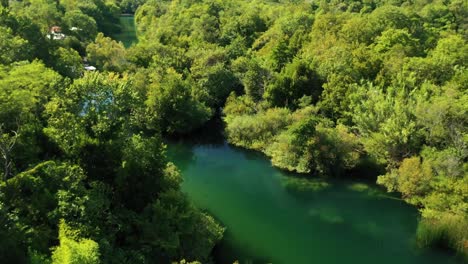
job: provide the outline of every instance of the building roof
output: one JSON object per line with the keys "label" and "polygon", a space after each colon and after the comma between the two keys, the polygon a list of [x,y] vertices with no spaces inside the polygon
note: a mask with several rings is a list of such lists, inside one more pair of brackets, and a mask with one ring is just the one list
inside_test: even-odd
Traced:
{"label": "building roof", "polygon": [[60,33],[61,31],[61,27],[57,26],[53,26],[50,28],[50,32],[53,33]]}

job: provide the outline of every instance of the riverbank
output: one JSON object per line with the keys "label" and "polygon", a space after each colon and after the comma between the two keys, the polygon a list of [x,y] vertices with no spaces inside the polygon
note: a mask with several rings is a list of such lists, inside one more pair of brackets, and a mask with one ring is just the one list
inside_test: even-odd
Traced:
{"label": "riverbank", "polygon": [[[261,153],[248,151],[230,146],[224,141],[216,139],[212,142],[207,138],[196,137],[193,141],[188,138],[168,141],[168,157],[180,169],[184,179],[182,189],[197,206],[207,211],[227,227],[224,239],[214,252],[217,263],[231,263],[235,260],[245,263],[274,263],[278,264],[297,263],[343,263],[352,260],[361,263],[458,263],[455,258],[440,250],[417,249],[415,245],[415,233],[417,225],[417,210],[383,191],[374,184],[362,181],[311,179],[304,178],[297,174],[283,172],[271,166],[270,162]],[[206,128],[205,133],[210,135],[210,130]]]}

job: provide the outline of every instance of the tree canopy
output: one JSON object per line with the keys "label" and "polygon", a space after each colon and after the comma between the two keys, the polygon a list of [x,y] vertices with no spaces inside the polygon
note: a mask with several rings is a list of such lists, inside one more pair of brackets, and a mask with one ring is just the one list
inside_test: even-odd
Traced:
{"label": "tree canopy", "polygon": [[[166,159],[163,137],[188,135],[213,118],[223,118],[225,125],[225,135],[229,143],[265,153],[275,166],[312,177],[354,177],[364,171],[374,174],[377,182],[392,192],[399,192],[405,200],[419,208],[422,216],[418,229],[418,244],[424,246],[443,244],[468,259],[468,93],[468,5],[463,0],[408,1],[404,0],[332,1],[260,0],[167,0],[26,0],[0,2],[0,163],[2,167],[0,186],[0,258],[8,263],[157,263],[209,261],[212,249],[221,238],[224,230],[212,217],[196,208],[180,190],[181,177],[176,167]],[[134,13],[139,43],[127,48],[111,36],[120,30],[118,20],[120,13]],[[96,66],[96,71],[87,72],[84,66]]]}

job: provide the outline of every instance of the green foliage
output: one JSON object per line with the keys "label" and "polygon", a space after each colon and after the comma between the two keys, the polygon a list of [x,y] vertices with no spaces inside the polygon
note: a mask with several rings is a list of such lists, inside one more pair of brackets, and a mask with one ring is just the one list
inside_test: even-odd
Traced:
{"label": "green foliage", "polygon": [[196,100],[190,88],[189,80],[183,80],[181,75],[172,70],[168,70],[166,74],[160,77],[157,83],[154,83],[149,89],[148,99],[146,103],[151,114],[155,124],[159,124],[164,132],[173,133],[182,133],[190,131],[200,126],[209,119],[211,114],[210,109],[205,106],[202,102]]}
{"label": "green foliage", "polygon": [[[40,164],[28,171],[21,173],[2,183],[0,187],[3,194],[2,200],[5,204],[9,204],[7,208],[17,216],[16,226],[17,224],[22,231],[29,246],[42,253],[46,253],[55,240],[57,230],[55,229],[59,222],[60,218],[74,220],[80,217],[86,217],[85,209],[82,206],[84,202],[86,192],[83,182],[85,177],[80,167],[64,163],[62,164],[49,161]],[[66,196],[59,194],[66,191]]]}
{"label": "green foliage", "polygon": [[16,128],[16,121],[18,120],[27,122],[36,115],[40,115],[41,110],[47,99],[55,93],[55,89],[56,83],[60,80],[57,74],[44,66],[44,64],[37,61],[30,63],[20,63],[9,66],[0,66],[0,110],[1,108],[0,117],[1,122],[6,124],[8,130]]}
{"label": "green foliage", "polygon": [[198,88],[197,94],[198,92],[202,100],[209,106],[213,108],[224,105],[226,97],[238,87],[238,81],[234,74],[221,63],[213,63],[212,58],[208,58],[205,62],[200,65],[193,65],[191,69],[192,76],[196,81]]}
{"label": "green foliage", "polygon": [[367,151],[377,159],[381,163],[391,163],[402,160],[401,158],[416,152],[419,141],[418,129],[416,125],[416,121],[411,108],[414,103],[414,101],[407,97],[404,89],[393,87],[388,87],[386,93],[382,88],[370,85],[357,87],[357,91],[353,95],[352,102],[353,120],[357,128],[363,137],[362,141]]}
{"label": "green foliage", "polygon": [[226,125],[226,132],[228,140],[235,145],[262,151],[271,157],[273,165],[289,170],[305,173],[313,172],[323,175],[332,174],[339,175],[346,169],[354,168],[359,160],[360,146],[356,136],[350,133],[347,127],[340,125],[333,127],[330,122],[313,116],[317,114],[315,109],[309,106],[292,113],[284,108],[270,108],[266,110],[257,112],[252,104],[250,107],[248,97],[242,97],[238,98],[230,97],[224,110]]}
{"label": "green foliage", "polygon": [[55,58],[54,69],[63,76],[66,76],[72,78],[76,78],[80,77],[83,73],[82,59],[76,50],[59,47],[59,48],[52,53]]}
{"label": "green foliage", "polygon": [[265,90],[265,86],[268,80],[269,73],[267,69],[263,68],[258,61],[254,60],[250,60],[245,57],[241,57],[232,62],[232,67],[234,72],[238,77],[244,87],[245,94],[257,101],[261,99],[263,95]]}
{"label": "green foliage", "polygon": [[417,232],[417,241],[420,247],[437,246],[448,246],[456,250],[464,260],[468,259],[468,253],[466,245],[467,242],[466,237],[468,236],[467,231],[468,227],[466,217],[461,216],[448,213],[444,213],[436,218],[424,218],[419,222]]}
{"label": "green foliage", "polygon": [[[389,180],[392,179],[396,180],[396,186],[392,186],[391,189],[399,190],[405,197],[416,197],[423,196],[428,193],[431,189],[429,185],[432,176],[431,169],[427,163],[421,164],[420,159],[416,157],[404,159],[399,168],[398,167],[398,172],[392,172],[398,175],[389,175]],[[380,183],[390,186],[390,182],[385,182],[383,177]]]}
{"label": "green foliage", "polygon": [[19,36],[15,36],[10,28],[0,26],[0,64],[7,64],[28,58],[27,55],[28,42]]}
{"label": "green foliage", "polygon": [[320,82],[314,73],[304,61],[295,60],[287,65],[286,66],[281,73],[276,76],[275,80],[267,89],[264,95],[265,99],[275,106],[298,107],[299,99],[305,96],[311,96],[316,103],[321,92]]}
{"label": "green foliage", "polygon": [[187,259],[197,259],[204,260],[204,256],[208,256],[215,243],[222,237],[223,229],[216,223],[212,217],[198,211],[191,206],[186,197],[179,192],[175,191],[168,191],[161,194],[158,200],[145,210],[148,221],[144,223],[143,228],[144,238],[143,236],[144,244],[150,245],[153,250],[148,253],[155,259],[164,262],[168,260],[174,260],[179,256],[183,256]]}
{"label": "green foliage", "polygon": [[53,71],[45,67],[43,63],[36,61],[30,63],[25,62],[9,65],[11,66],[0,66],[0,124],[4,132],[11,136],[15,133],[19,135],[16,140],[16,143],[10,154],[12,165],[12,173],[26,168],[30,165],[39,161],[40,149],[43,124],[42,114],[44,110],[44,105],[51,96],[55,94],[58,84],[61,80],[60,76]]}
{"label": "green foliage", "polygon": [[130,86],[126,77],[120,78],[114,74],[88,73],[83,78],[75,80],[73,84],[63,90],[46,105],[46,112],[49,126],[44,130],[47,135],[59,145],[64,152],[72,155],[77,153],[83,148],[88,145],[103,143],[116,137],[120,130],[132,124],[131,114],[137,111],[138,107],[142,107],[142,102],[135,92],[130,90]]}
{"label": "green foliage", "polygon": [[59,228],[59,234],[60,246],[54,249],[52,255],[52,264],[99,264],[100,260],[99,245],[95,241],[88,239],[80,239],[76,237],[76,232],[70,229],[63,220],[62,222],[61,220]]}
{"label": "green foliage", "polygon": [[264,150],[277,134],[288,125],[291,123],[291,119],[290,112],[284,108],[271,108],[264,112],[260,112],[254,116],[248,115],[240,115],[231,118],[226,128],[226,133],[229,141],[236,145],[259,150]]}
{"label": "green foliage", "polygon": [[[214,245],[220,238],[222,232],[214,221],[203,220],[203,225],[207,230],[193,231],[203,218],[198,210],[191,206],[179,189],[180,177],[173,165],[168,165],[164,155],[164,147],[158,133],[152,136],[144,135],[148,127],[168,125],[168,129],[181,129],[187,127],[187,123],[180,123],[180,117],[174,115],[174,109],[181,107],[180,115],[194,114],[194,100],[189,90],[181,90],[186,87],[180,76],[174,73],[164,77],[162,89],[172,89],[165,93],[152,94],[152,87],[148,88],[148,98],[146,98],[146,89],[139,87],[134,75],[119,77],[112,73],[90,73],[79,79],[52,98],[46,107],[48,126],[44,130],[47,136],[56,143],[66,157],[79,162],[86,171],[91,187],[88,194],[89,200],[85,200],[82,206],[85,210],[80,222],[66,220],[80,229],[85,235],[93,240],[98,241],[103,262],[119,263],[124,261],[137,262],[144,262],[150,259],[160,259],[166,261],[188,257],[195,259],[205,259]],[[178,211],[169,212],[171,207],[161,207],[157,214],[170,214],[172,219],[188,217],[187,222],[176,231],[183,234],[184,243],[175,243],[170,249],[164,245],[173,243],[170,237],[158,236],[146,239],[153,230],[167,231],[172,226],[164,226],[162,217],[152,217],[151,207],[167,192],[174,196],[169,202],[177,204],[179,199],[184,201]],[[150,112],[157,109],[159,113],[153,117],[161,118],[160,114],[168,114],[158,122],[144,115],[145,111]],[[67,252],[77,247],[86,247],[91,245],[81,245],[75,240],[62,251]],[[64,192],[59,192],[58,196],[68,201],[77,199]],[[177,117],[174,123],[164,123],[171,117]],[[204,116],[208,116],[209,112],[203,105],[204,112]],[[168,102],[178,102],[175,108]],[[115,229],[116,224],[123,228]],[[69,208],[68,204],[64,202],[65,208]],[[96,213],[105,210],[104,214]],[[156,130],[150,130],[153,135]]]}
{"label": "green foliage", "polygon": [[144,138],[138,135],[134,135],[127,139],[122,150],[122,163],[121,167],[118,171],[115,181],[115,187],[116,199],[126,207],[136,211],[141,211],[143,207],[155,199],[160,192],[170,187],[173,188],[181,182],[177,179],[173,182],[169,179],[161,177],[156,177],[164,174],[165,162],[163,155],[163,146],[159,138],[155,137],[149,138]]}
{"label": "green foliage", "polygon": [[24,16],[30,19],[39,25],[42,32],[46,32],[47,29],[52,25],[56,24],[60,19],[60,12],[56,1],[48,0],[29,0],[27,1],[12,1],[9,7],[16,15],[20,16]]}
{"label": "green foliage", "polygon": [[124,13],[135,13],[139,6],[143,5],[148,0],[121,0],[117,1],[121,11]]}
{"label": "green foliage", "polygon": [[286,131],[279,135],[273,143],[266,150],[267,155],[271,156],[273,165],[290,170],[305,173],[313,172],[322,175],[341,175],[345,169],[350,169],[355,166],[359,158],[359,146],[354,135],[350,134],[345,126],[339,125],[334,128],[330,126],[326,120],[320,120],[313,117],[299,121],[290,126]]}
{"label": "green foliage", "polygon": [[[69,30],[67,33],[74,35],[81,41],[85,42],[89,42],[95,39],[97,34],[97,25],[95,20],[91,17],[78,10],[72,10],[65,13],[63,20],[67,26]],[[76,28],[76,30],[71,30],[72,28]]]}
{"label": "green foliage", "polygon": [[200,264],[200,262],[196,261],[192,262],[188,262],[184,259],[179,262],[172,262],[172,264]]}
{"label": "green foliage", "polygon": [[24,240],[24,237],[19,228],[15,223],[14,217],[9,213],[7,209],[3,203],[3,199],[1,199],[0,204],[0,237],[2,245],[0,248],[0,257],[2,260],[2,262],[9,263],[18,263],[20,264],[27,263],[26,255],[27,253],[27,245]]}
{"label": "green foliage", "polygon": [[[59,0],[60,4],[65,8],[66,12],[80,11],[91,18],[96,22],[98,31],[108,35],[118,31],[119,29],[118,23],[119,9],[115,2],[116,1],[92,0],[77,1],[73,0]],[[89,30],[88,28],[83,30]]]}
{"label": "green foliage", "polygon": [[421,153],[422,157],[415,157],[404,159],[399,168],[379,177],[378,182],[386,187],[391,191],[400,191],[408,201],[417,205],[423,206],[422,213],[423,218],[418,228],[418,243],[424,246],[442,244],[447,246],[455,250],[466,258],[467,254],[465,245],[466,241],[466,210],[468,205],[466,201],[468,192],[467,185],[467,168],[459,154],[455,149],[451,148],[440,151],[434,148],[425,148]]}
{"label": "green foliage", "polygon": [[[244,28],[234,18],[249,16],[249,12],[238,11],[227,1],[220,9],[230,7],[229,11],[218,13],[221,23],[216,25],[216,32],[220,37],[219,45],[227,48],[233,72],[245,90],[229,96],[223,109],[227,139],[232,144],[261,151],[270,156],[273,164],[284,169],[312,174],[337,175],[371,161],[376,166],[386,167],[387,173],[377,180],[389,190],[400,192],[407,201],[420,207],[424,219],[440,218],[439,226],[452,226],[443,214],[453,215],[462,226],[466,223],[465,189],[455,187],[463,184],[466,177],[467,137],[467,100],[466,95],[467,68],[466,19],[462,19],[464,6],[458,1],[413,2],[403,1],[370,1],[362,3],[348,1],[295,4],[248,3],[241,7],[253,6],[259,10],[257,18],[252,17],[251,25]],[[453,235],[457,231],[444,231],[451,238],[441,242],[462,253],[460,245],[464,240]],[[165,12],[156,16],[161,20],[172,20]],[[194,6],[179,8],[190,13]],[[241,47],[232,52],[232,42]],[[224,20],[227,13],[233,20]],[[180,30],[178,41],[184,32]],[[198,41],[204,37],[197,36]]]}
{"label": "green foliage", "polygon": [[[51,260],[56,263],[134,263],[208,260],[208,256],[224,231],[212,218],[194,208],[180,190],[180,177],[176,168],[166,161],[160,134],[188,134],[222,111],[228,141],[236,145],[259,150],[270,156],[274,165],[289,170],[318,175],[341,175],[368,161],[387,169],[377,180],[390,191],[399,191],[407,201],[418,206],[423,214],[417,237],[420,245],[443,244],[466,256],[468,126],[467,111],[468,30],[466,1],[455,0],[443,1],[288,1],[182,0],[178,1],[136,0],[27,0],[23,1],[0,1],[0,142],[4,169],[0,200],[0,237],[8,250],[0,250],[1,260],[25,263],[27,254],[31,263],[49,263],[50,247],[55,249]],[[136,13],[139,43],[130,49],[106,36],[119,31],[118,18],[121,11]],[[46,35],[55,24],[68,36],[63,40],[46,39]],[[82,56],[102,71],[115,73],[83,73]],[[300,181],[291,186],[308,188],[308,183]],[[65,221],[57,231],[60,218]]]}
{"label": "green foliage", "polygon": [[101,33],[99,33],[96,38],[94,42],[89,44],[86,49],[88,55],[88,59],[91,64],[102,70],[119,72],[123,70],[125,65],[125,49],[122,43],[117,42],[108,37],[106,37]]}

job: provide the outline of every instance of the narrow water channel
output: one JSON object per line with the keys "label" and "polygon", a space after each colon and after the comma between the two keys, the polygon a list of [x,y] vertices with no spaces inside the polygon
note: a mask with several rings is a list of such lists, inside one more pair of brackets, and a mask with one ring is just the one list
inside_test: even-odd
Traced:
{"label": "narrow water channel", "polygon": [[241,263],[309,264],[354,263],[364,264],[387,263],[409,264],[456,263],[454,257],[444,252],[433,250],[418,250],[414,244],[414,239],[418,214],[416,209],[381,190],[372,183],[348,180],[325,181],[307,180],[297,175],[290,175],[272,167],[267,159],[260,154],[232,147],[222,141],[197,143],[185,141],[168,142],[168,156],[180,169],[184,177],[183,190],[197,206],[208,211],[227,228],[224,240],[215,250],[216,263],[233,263],[236,259]]}
{"label": "narrow water channel", "polygon": [[134,16],[130,14],[122,14],[119,18],[120,24],[122,29],[120,33],[114,35],[113,38],[117,40],[122,42],[127,49],[129,47],[133,44],[137,43],[136,27],[135,26]]}

